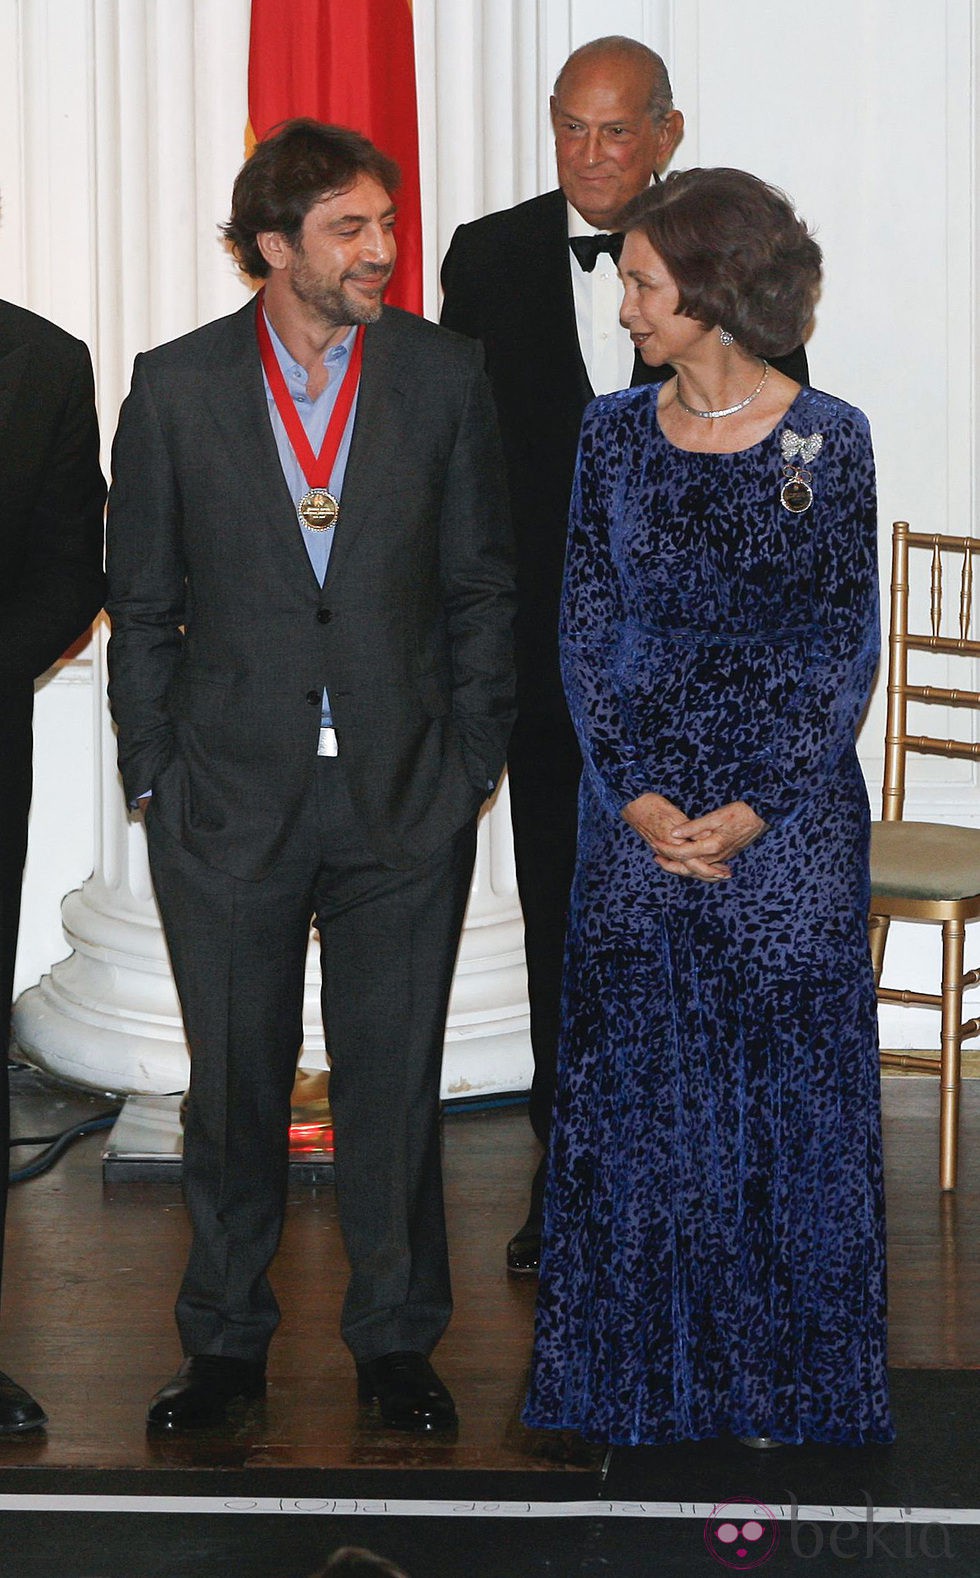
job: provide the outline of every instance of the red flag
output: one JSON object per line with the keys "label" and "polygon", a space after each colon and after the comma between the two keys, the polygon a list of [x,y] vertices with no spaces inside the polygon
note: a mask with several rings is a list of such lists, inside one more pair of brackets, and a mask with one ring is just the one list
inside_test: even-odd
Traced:
{"label": "red flag", "polygon": [[275,124],[295,116],[307,116],[359,130],[399,164],[402,175],[396,228],[398,263],[386,300],[421,314],[423,297],[418,138],[412,0],[252,0],[248,89],[250,125],[255,138],[261,139]]}

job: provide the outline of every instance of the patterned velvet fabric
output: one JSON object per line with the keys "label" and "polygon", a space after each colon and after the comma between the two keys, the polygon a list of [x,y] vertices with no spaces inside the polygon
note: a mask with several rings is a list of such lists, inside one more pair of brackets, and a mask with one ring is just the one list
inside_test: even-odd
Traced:
{"label": "patterned velvet fabric", "polygon": [[[564,678],[585,761],[564,990],[564,1026],[531,1383],[524,1421],[618,1444],[660,1443],[724,1433],[849,1444],[892,1439],[886,1379],[884,1226],[875,996],[866,939],[869,811],[853,738],[876,665],[879,639],[874,468],[867,422],[860,412],[825,394],[803,389],[772,435],[737,455],[694,454],[671,446],[656,422],[657,386],[597,399],[586,414],[573,502],[561,628]],[[771,826],[734,860],[731,880],[713,885],[663,872],[619,811],[644,790],[657,790],[694,816],[741,797]],[[814,505],[799,516],[781,506],[783,429],[825,440],[811,465]]]}

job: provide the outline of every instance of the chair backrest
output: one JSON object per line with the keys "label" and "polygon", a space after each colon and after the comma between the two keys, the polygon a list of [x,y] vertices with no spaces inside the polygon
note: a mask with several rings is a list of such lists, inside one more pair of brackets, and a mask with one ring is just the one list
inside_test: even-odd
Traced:
{"label": "chair backrest", "polygon": [[[980,760],[980,742],[908,733],[908,707],[910,702],[947,707],[980,708],[980,691],[908,683],[908,654],[914,650],[973,660],[980,657],[980,640],[970,636],[973,615],[974,560],[980,553],[980,538],[913,533],[906,521],[895,521],[893,530],[888,689],[882,817],[886,821],[901,819],[905,790],[905,767],[907,751]],[[928,629],[910,629],[910,583],[913,576],[928,577]],[[958,607],[950,620],[949,604],[958,597]],[[950,588],[944,622],[944,594],[947,584]],[[957,633],[948,633],[951,622]]]}

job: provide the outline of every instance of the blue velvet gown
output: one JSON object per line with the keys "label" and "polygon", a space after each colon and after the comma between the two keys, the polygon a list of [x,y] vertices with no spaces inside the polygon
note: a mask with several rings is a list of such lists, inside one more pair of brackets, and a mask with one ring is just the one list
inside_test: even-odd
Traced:
{"label": "blue velvet gown", "polygon": [[[869,808],[853,740],[876,666],[879,642],[874,465],[865,416],[833,397],[804,388],[769,438],[735,455],[680,451],[659,431],[656,385],[598,399],[586,413],[574,492],[561,621],[562,671],[585,762],[565,973],[562,1044],[527,1422],[618,1444],[663,1443],[730,1432],[794,1442],[862,1443],[892,1439],[886,1373],[884,1228],[876,1005],[867,941]],[[732,861],[732,878],[713,885],[664,872],[619,812],[645,790],[663,794],[691,817],[744,798],[770,828]],[[783,430],[824,440],[810,465],[813,507],[796,516],[781,505]]]}

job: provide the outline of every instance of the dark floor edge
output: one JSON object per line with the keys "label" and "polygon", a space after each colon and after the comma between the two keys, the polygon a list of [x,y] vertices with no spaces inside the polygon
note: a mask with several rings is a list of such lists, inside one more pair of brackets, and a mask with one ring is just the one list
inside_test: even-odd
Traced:
{"label": "dark floor edge", "polygon": [[355,1469],[260,1467],[249,1469],[182,1468],[145,1470],[24,1467],[4,1468],[0,1460],[0,1494],[205,1495],[306,1498],[381,1498],[441,1501],[590,1501],[599,1497],[599,1471],[546,1471],[359,1468]]}

